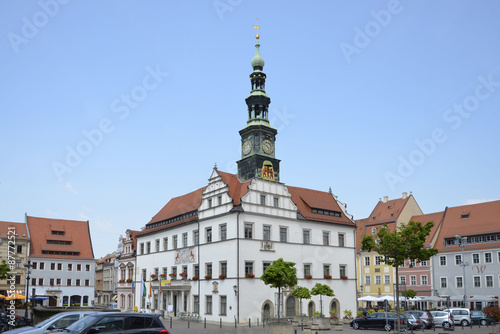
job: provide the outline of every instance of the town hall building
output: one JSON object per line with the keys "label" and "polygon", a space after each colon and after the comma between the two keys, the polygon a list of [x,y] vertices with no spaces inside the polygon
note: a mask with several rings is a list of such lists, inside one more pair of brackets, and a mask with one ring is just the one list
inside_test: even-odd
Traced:
{"label": "town hall building", "polygon": [[[346,309],[356,313],[355,223],[342,203],[329,191],[321,191],[285,185],[280,178],[280,165],[275,146],[277,131],[269,122],[269,99],[265,90],[264,60],[259,51],[260,45],[257,34],[256,52],[251,61],[253,71],[250,75],[251,93],[246,99],[248,119],[246,125],[240,130],[241,152],[237,174],[222,172],[215,166],[211,172],[207,184],[192,192],[171,199],[136,235],[136,267],[134,281],[135,304],[142,310],[176,316],[186,313],[213,321],[248,323],[249,319],[262,321],[278,317],[278,304],[282,316],[289,317],[304,314],[311,316],[317,310],[328,316],[330,310],[335,310],[340,317]],[[260,279],[267,267],[279,258],[296,264],[298,285],[311,289],[317,283],[326,284],[333,289],[335,297],[322,297],[322,306],[318,295],[303,301],[291,296],[292,289],[284,289],[279,297],[277,289],[268,286]]]}

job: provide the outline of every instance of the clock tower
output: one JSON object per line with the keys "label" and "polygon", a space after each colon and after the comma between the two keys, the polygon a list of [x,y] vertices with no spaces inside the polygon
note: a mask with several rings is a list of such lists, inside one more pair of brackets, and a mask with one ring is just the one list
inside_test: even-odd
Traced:
{"label": "clock tower", "polygon": [[255,178],[259,178],[279,182],[279,160],[275,158],[275,143],[277,130],[270,125],[269,120],[269,109],[270,100],[265,91],[265,86],[266,74],[263,72],[264,62],[259,50],[260,45],[259,40],[259,36],[257,33],[256,37],[257,41],[255,45],[257,51],[251,61],[253,71],[250,75],[251,85],[251,91],[249,96],[245,100],[248,107],[248,118],[246,126],[239,131],[241,138],[241,160],[237,161],[238,167],[238,178],[242,182]]}

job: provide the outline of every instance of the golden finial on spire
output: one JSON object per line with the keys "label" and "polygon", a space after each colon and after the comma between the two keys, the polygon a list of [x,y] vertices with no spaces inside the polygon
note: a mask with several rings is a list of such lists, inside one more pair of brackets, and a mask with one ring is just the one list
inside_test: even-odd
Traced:
{"label": "golden finial on spire", "polygon": [[259,37],[259,32],[260,26],[258,24],[259,19],[257,17],[256,21],[257,19],[257,25],[253,25],[253,28],[257,30],[256,39],[259,39],[260,35]]}

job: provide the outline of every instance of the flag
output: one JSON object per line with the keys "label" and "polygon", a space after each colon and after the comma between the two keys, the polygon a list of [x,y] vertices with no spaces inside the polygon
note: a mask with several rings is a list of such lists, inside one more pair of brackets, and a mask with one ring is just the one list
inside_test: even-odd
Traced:
{"label": "flag", "polygon": [[141,277],[141,293],[142,297],[146,297],[146,287],[145,282],[143,277]]}
{"label": "flag", "polygon": [[136,282],[132,281],[132,293],[135,294],[135,283]]}
{"label": "flag", "polygon": [[161,294],[162,291],[162,279],[160,276],[159,283],[159,290]]}

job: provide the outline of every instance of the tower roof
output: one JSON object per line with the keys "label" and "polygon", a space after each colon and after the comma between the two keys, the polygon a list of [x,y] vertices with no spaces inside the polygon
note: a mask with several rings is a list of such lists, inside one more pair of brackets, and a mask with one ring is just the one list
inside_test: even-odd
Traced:
{"label": "tower roof", "polygon": [[257,41],[255,45],[256,49],[255,55],[253,57],[251,61],[251,64],[255,72],[261,72],[265,64],[264,60],[260,53],[259,46],[260,48],[260,43]]}

